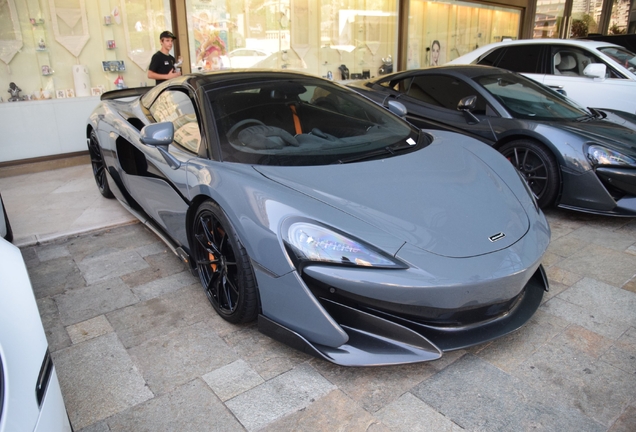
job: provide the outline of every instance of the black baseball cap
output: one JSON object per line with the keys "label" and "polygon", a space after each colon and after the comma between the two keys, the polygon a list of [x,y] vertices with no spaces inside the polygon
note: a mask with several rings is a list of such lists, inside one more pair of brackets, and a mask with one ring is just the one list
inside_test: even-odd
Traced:
{"label": "black baseball cap", "polygon": [[172,32],[168,31],[165,31],[160,34],[160,40],[165,38],[169,38],[176,39],[176,37]]}

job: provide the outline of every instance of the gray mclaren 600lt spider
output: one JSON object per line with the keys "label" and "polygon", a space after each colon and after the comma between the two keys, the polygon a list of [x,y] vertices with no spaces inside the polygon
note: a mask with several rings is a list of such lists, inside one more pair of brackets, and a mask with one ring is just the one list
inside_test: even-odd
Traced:
{"label": "gray mclaren 600lt spider", "polygon": [[340,365],[363,366],[411,363],[438,359],[447,351],[460,349],[501,337],[523,326],[536,311],[548,286],[541,261],[550,240],[550,227],[522,176],[508,160],[488,145],[453,132],[420,130],[403,120],[404,106],[395,101],[388,110],[349,89],[324,79],[288,71],[233,71],[179,77],[152,88],[117,90],[103,94],[87,125],[86,134],[96,184],[104,197],[114,197],[167,243],[200,280],[211,305],[220,316],[233,324],[258,320],[259,331],[304,352]]}

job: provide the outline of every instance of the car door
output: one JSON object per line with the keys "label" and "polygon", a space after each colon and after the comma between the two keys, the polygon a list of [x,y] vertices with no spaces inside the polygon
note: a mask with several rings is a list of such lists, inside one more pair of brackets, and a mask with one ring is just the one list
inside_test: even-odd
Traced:
{"label": "car door", "polygon": [[[479,92],[463,80],[452,76],[441,74],[425,74],[407,78],[396,84],[394,88],[401,89],[402,94],[399,101],[403,103],[407,109],[407,119],[412,123],[421,128],[440,129],[448,130],[468,135],[491,144],[495,138],[489,122],[487,113],[495,115]],[[457,109],[460,100],[471,95],[478,96],[475,108],[472,112],[478,118],[480,122],[469,122],[465,114]]]}
{"label": "car door", "polygon": [[[636,83],[624,76],[605,61],[588,49],[565,45],[555,45],[550,48],[550,55],[547,59],[550,73],[545,76],[544,84],[554,88],[560,88],[564,90],[569,98],[584,107],[607,108],[623,110],[633,113],[636,111]],[[592,63],[600,63],[606,66],[606,77],[602,79],[585,76],[583,72],[586,66]]]}
{"label": "car door", "polygon": [[187,245],[186,225],[185,220],[189,200],[186,177],[186,166],[188,161],[196,156],[201,144],[200,126],[194,104],[187,91],[168,89],[159,95],[149,108],[150,113],[156,122],[171,122],[174,126],[174,140],[165,151],[153,146],[142,144],[125,149],[118,144],[118,154],[121,161],[124,155],[127,162],[122,163],[124,181],[129,192],[134,199],[157,224],[175,240],[181,244]]}

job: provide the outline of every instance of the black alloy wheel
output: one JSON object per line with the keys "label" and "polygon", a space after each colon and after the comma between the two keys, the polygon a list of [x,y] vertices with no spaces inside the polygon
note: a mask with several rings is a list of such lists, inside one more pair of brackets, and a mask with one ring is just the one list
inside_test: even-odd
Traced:
{"label": "black alloy wheel", "polygon": [[245,323],[255,319],[258,312],[258,299],[255,279],[249,258],[246,251],[240,243],[237,235],[224,213],[216,203],[207,200],[199,208],[195,217],[191,241],[194,258],[201,282],[209,301],[220,316],[231,323]]}
{"label": "black alloy wheel", "polygon": [[522,175],[526,181],[534,195],[540,208],[546,208],[553,204],[557,196],[560,187],[559,170],[558,165],[550,151],[540,144],[531,140],[516,140],[502,146],[499,150],[515,167]]}
{"label": "black alloy wheel", "polygon": [[97,136],[93,129],[90,134],[89,143],[89,153],[91,161],[93,173],[98,188],[101,195],[109,199],[114,198],[114,196],[110,188],[106,174],[106,167],[102,155]]}

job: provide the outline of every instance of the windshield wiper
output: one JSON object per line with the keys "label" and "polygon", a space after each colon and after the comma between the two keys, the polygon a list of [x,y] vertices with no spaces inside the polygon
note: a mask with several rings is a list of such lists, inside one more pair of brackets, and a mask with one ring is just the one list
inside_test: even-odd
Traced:
{"label": "windshield wiper", "polygon": [[594,115],[588,114],[583,116],[575,118],[575,120],[578,122],[588,122],[596,118]]}
{"label": "windshield wiper", "polygon": [[599,118],[603,119],[607,117],[607,114],[604,112],[600,110],[593,108],[588,107],[588,109],[592,114],[595,118]]}
{"label": "windshield wiper", "polygon": [[399,143],[388,146],[384,149],[392,154],[400,153],[399,152],[410,149],[414,147],[414,145],[406,144],[402,143]]}
{"label": "windshield wiper", "polygon": [[366,153],[348,158],[340,159],[334,163],[343,164],[371,159],[376,157],[390,154],[391,155],[395,154],[395,151],[390,148],[390,146],[386,146],[388,147],[381,148],[377,150]]}
{"label": "windshield wiper", "polygon": [[575,120],[579,122],[587,122],[592,121],[598,119],[605,119],[608,115],[602,111],[592,108],[588,108],[588,110],[592,113],[579,117],[578,116]]}
{"label": "windshield wiper", "polygon": [[338,160],[336,163],[341,164],[360,161],[374,158],[379,156],[388,155],[394,155],[402,151],[412,149],[415,145],[406,144],[398,143],[361,155],[355,156],[348,158]]}

